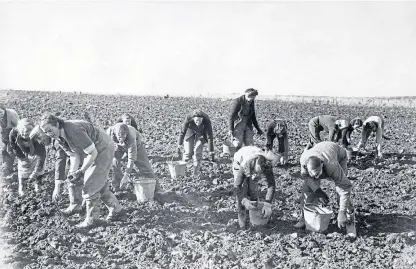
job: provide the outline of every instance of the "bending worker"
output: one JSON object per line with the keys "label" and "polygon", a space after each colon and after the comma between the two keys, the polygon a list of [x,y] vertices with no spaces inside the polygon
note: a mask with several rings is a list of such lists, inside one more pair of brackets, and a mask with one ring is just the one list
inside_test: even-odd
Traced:
{"label": "bending worker", "polygon": [[24,196],[26,191],[27,182],[33,182],[35,192],[39,192],[39,184],[43,175],[46,156],[46,150],[45,145],[41,144],[35,139],[30,139],[30,134],[35,125],[30,119],[25,118],[18,121],[17,126],[11,130],[9,137],[10,143],[13,150],[18,159],[18,192],[19,196]]}
{"label": "bending worker", "polygon": [[287,163],[289,150],[288,136],[287,127],[286,121],[285,121],[281,119],[277,119],[270,121],[267,127],[266,138],[266,147],[269,151],[273,149],[273,142],[275,138],[277,138],[278,144],[278,153],[281,155],[280,162],[283,165]]}
{"label": "bending worker", "polygon": [[264,178],[267,183],[267,191],[262,210],[263,218],[270,218],[272,212],[271,205],[275,191],[275,179],[273,173],[271,162],[264,156],[264,152],[259,148],[254,146],[246,146],[248,147],[243,147],[235,153],[233,163],[234,186],[236,198],[238,214],[238,220],[240,228],[245,229],[247,220],[247,214],[246,210],[256,209],[259,198],[260,187],[258,185]]}
{"label": "bending worker", "polygon": [[[76,226],[80,228],[90,228],[99,217],[99,200],[101,199],[107,207],[109,212],[106,220],[111,221],[121,215],[122,208],[114,194],[109,189],[107,180],[114,154],[114,147],[110,137],[104,131],[97,128],[88,121],[80,120],[63,120],[51,114],[45,114],[41,119],[40,127],[45,134],[59,141],[59,144],[70,157],[70,164],[69,175],[67,179],[74,187],[82,188],[82,196],[86,201],[86,217],[84,221]],[[63,182],[55,181],[55,196],[59,196],[60,192],[60,188]],[[86,156],[80,169],[78,169],[80,161],[80,157],[78,153],[82,151]],[[79,197],[78,201],[83,201]]]}
{"label": "bending worker", "polygon": [[209,153],[210,153],[211,161],[215,160],[214,146],[213,141],[213,134],[211,121],[207,114],[199,110],[196,110],[186,116],[181,129],[180,135],[178,141],[177,151],[177,155],[181,155],[181,148],[183,144],[184,150],[184,161],[187,161],[193,158],[193,177],[198,177],[200,173],[202,158],[203,148],[206,143],[208,143]]}
{"label": "bending worker", "polygon": [[13,171],[13,165],[15,156],[11,147],[9,139],[9,135],[11,131],[17,124],[20,118],[18,114],[15,110],[7,108],[0,104],[0,127],[1,137],[2,143],[0,143],[2,159],[3,164],[1,166],[0,176],[6,177],[10,175]]}
{"label": "bending worker", "polygon": [[322,141],[320,136],[320,132],[325,131],[329,133],[327,140],[328,141],[336,142],[340,139],[342,139],[345,148],[347,148],[348,144],[346,144],[348,136],[349,138],[351,134],[351,129],[349,132],[348,130],[350,123],[348,120],[342,119],[337,119],[337,117],[328,115],[323,115],[321,116],[317,116],[311,119],[308,124],[309,134],[309,142],[305,149],[306,150],[310,149],[316,144]]}
{"label": "bending worker", "polygon": [[120,182],[123,176],[121,168],[123,155],[127,153],[127,164],[125,172],[125,175],[129,177],[133,170],[134,164],[138,169],[141,177],[148,178],[155,178],[155,175],[150,164],[146,150],[142,143],[141,138],[137,130],[133,127],[124,123],[118,123],[108,129],[107,131],[111,138],[115,146],[115,150],[112,168],[113,172],[112,186],[115,191],[119,191]]}
{"label": "bending worker", "polygon": [[372,116],[368,118],[367,118],[363,124],[362,136],[361,140],[357,146],[358,149],[363,148],[365,148],[368,139],[371,134],[374,133],[376,137],[376,142],[377,156],[380,158],[384,157],[383,156],[381,150],[381,146],[382,138],[386,139],[390,139],[383,134],[384,130],[385,123],[383,119],[380,117],[376,116]]}
{"label": "bending worker", "polygon": [[[301,174],[304,179],[304,183],[302,189],[302,196],[300,200],[301,214],[301,218],[295,227],[300,228],[305,226],[303,207],[305,203],[310,204],[327,204],[329,201],[327,194],[321,189],[320,184],[321,179],[327,178],[333,181],[336,187],[336,191],[339,196],[338,227],[341,228],[347,226],[347,231],[350,230],[351,226],[355,228],[354,219],[353,215],[354,211],[351,199],[352,184],[347,177],[347,154],[345,149],[333,142],[325,141],[317,144],[311,149],[304,151],[300,158],[301,170]],[[356,236],[355,231],[349,236]]]}
{"label": "bending worker", "polygon": [[231,112],[228,124],[230,138],[231,137],[239,142],[236,151],[243,146],[250,146],[254,145],[253,135],[254,137],[253,126],[257,129],[258,136],[264,134],[260,128],[259,128],[255,113],[255,104],[254,100],[258,94],[257,90],[250,88],[245,91],[245,94],[236,99],[232,101]]}

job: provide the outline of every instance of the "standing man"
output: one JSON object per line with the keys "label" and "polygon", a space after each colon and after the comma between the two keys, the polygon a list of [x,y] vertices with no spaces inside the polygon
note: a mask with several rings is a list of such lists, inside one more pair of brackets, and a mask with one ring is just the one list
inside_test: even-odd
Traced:
{"label": "standing man", "polygon": [[267,127],[266,140],[266,146],[267,150],[272,150],[273,148],[273,142],[275,138],[277,138],[278,144],[278,153],[281,155],[280,162],[283,165],[287,163],[288,157],[289,148],[288,137],[287,126],[286,121],[285,121],[281,119],[275,119],[270,122],[269,123]]}
{"label": "standing man", "polygon": [[325,205],[329,202],[329,198],[325,192],[320,188],[321,179],[326,178],[332,180],[335,184],[337,193],[339,198],[338,224],[338,228],[347,227],[348,235],[352,237],[356,236],[354,220],[354,211],[351,199],[352,184],[347,177],[347,162],[348,162],[346,150],[342,147],[333,142],[325,141],[319,143],[312,148],[303,152],[300,159],[301,169],[301,174],[304,179],[304,183],[302,189],[302,196],[300,200],[301,214],[301,218],[295,227],[300,228],[304,227],[305,223],[303,211],[303,207],[305,203],[318,205],[317,204],[321,203]]}
{"label": "standing man", "polygon": [[254,136],[253,125],[257,130],[257,134],[262,136],[263,132],[259,127],[257,121],[255,113],[255,104],[254,100],[258,94],[258,91],[252,88],[245,90],[245,94],[232,101],[231,112],[228,125],[229,129],[229,135],[239,142],[236,150],[240,149],[243,145],[246,146],[250,146],[254,145],[253,136]]}
{"label": "standing man", "polygon": [[10,144],[9,135],[12,129],[17,126],[17,124],[20,119],[17,112],[12,109],[6,108],[2,105],[0,105],[0,129],[2,142],[1,147],[2,160],[3,164],[0,172],[0,176],[6,177],[13,172],[13,165],[15,157],[15,154],[14,154]]}

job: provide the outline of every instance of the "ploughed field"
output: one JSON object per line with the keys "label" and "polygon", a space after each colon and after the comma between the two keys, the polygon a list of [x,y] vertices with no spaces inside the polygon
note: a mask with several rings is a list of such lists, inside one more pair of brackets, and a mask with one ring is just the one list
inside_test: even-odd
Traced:
{"label": "ploughed field", "polygon": [[[66,189],[57,205],[52,203],[54,151],[50,150],[47,165],[49,171],[38,195],[31,190],[25,198],[17,197],[17,174],[6,180],[12,190],[1,194],[0,216],[2,248],[10,253],[4,257],[2,268],[216,268],[416,268],[416,221],[415,217],[416,207],[416,114],[412,109],[396,107],[339,106],[339,113],[344,116],[365,118],[372,115],[384,116],[386,121],[386,135],[392,139],[383,142],[384,160],[375,160],[373,151],[374,138],[370,139],[366,152],[362,152],[349,163],[349,176],[355,185],[353,199],[357,212],[358,239],[350,241],[336,225],[336,214],[325,233],[314,233],[293,228],[298,212],[298,200],[302,181],[299,177],[299,157],[307,141],[307,122],[313,116],[323,114],[337,115],[337,108],[328,102],[316,103],[293,103],[274,100],[256,100],[256,113],[260,126],[264,130],[268,120],[278,117],[288,120],[290,151],[289,165],[274,168],[277,185],[272,218],[267,227],[255,227],[245,230],[238,229],[235,201],[232,190],[231,160],[219,158],[226,135],[230,100],[195,98],[176,98],[78,95],[67,93],[9,92],[7,105],[17,110],[22,117],[38,117],[44,111],[56,113],[67,119],[81,119],[86,111],[98,126],[105,127],[123,113],[131,113],[143,129],[149,158],[163,188],[170,191],[158,201],[137,204],[132,188],[117,197],[128,212],[124,220],[109,224],[103,221],[99,226],[88,231],[74,229],[74,225],[82,220],[84,215],[62,216],[57,209],[64,209],[69,202]],[[175,150],[181,124],[186,114],[199,107],[209,115],[213,123],[217,162],[210,162],[205,148],[201,180],[196,180],[188,176],[172,180],[166,163]],[[324,180],[324,190],[330,195],[332,208],[337,212],[335,186]],[[255,136],[256,145],[263,147],[265,143],[265,136]],[[101,219],[107,215],[107,209],[101,205]],[[354,132],[354,144],[358,143],[359,134]],[[190,163],[187,174],[191,174]]]}

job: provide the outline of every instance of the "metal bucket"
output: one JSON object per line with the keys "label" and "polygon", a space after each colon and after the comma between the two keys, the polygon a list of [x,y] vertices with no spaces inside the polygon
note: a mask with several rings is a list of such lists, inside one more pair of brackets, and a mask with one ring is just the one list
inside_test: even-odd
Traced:
{"label": "metal bucket", "polygon": [[134,191],[136,195],[137,201],[140,203],[147,201],[150,201],[154,199],[154,196],[156,184],[156,180],[154,179],[141,179],[133,181],[134,189]]}
{"label": "metal bucket", "polygon": [[333,212],[328,208],[323,207],[314,205],[307,205],[305,204],[303,209],[304,213],[304,217],[306,226],[306,229],[316,232],[322,232],[326,230],[328,228],[330,220],[332,216]]}
{"label": "metal bucket", "polygon": [[181,176],[185,176],[186,172],[186,166],[187,162],[183,161],[171,161],[167,162],[169,168],[170,174],[172,179],[174,179]]}

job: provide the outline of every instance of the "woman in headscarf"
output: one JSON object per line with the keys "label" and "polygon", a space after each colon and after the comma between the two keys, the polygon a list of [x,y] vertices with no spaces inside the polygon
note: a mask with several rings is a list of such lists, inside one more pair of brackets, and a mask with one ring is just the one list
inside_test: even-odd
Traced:
{"label": "woman in headscarf", "polygon": [[260,148],[253,146],[247,146],[241,148],[235,153],[233,163],[234,187],[236,198],[238,214],[238,220],[240,228],[244,229],[246,226],[247,218],[247,214],[246,210],[251,210],[257,208],[257,203],[259,199],[259,188],[258,183],[264,183],[260,180],[266,178],[267,191],[264,203],[263,202],[262,213],[264,218],[269,218],[272,212],[271,205],[275,191],[275,179],[273,173],[271,162],[265,157],[264,153]]}
{"label": "woman in headscarf", "polygon": [[[70,157],[70,165],[68,181],[75,186],[82,188],[82,196],[86,201],[86,205],[87,211],[85,220],[76,226],[80,228],[87,228],[92,226],[94,222],[99,216],[99,200],[101,199],[107,207],[109,211],[107,218],[108,222],[120,216],[122,208],[114,194],[110,191],[108,182],[107,181],[114,154],[114,147],[110,137],[106,132],[96,127],[90,122],[82,120],[63,120],[51,114],[45,114],[41,119],[40,127],[45,134],[57,140],[60,145]],[[55,181],[55,188],[54,192],[59,193],[62,182]],[[78,169],[81,151],[85,156],[82,166]]]}
{"label": "woman in headscarf", "polygon": [[18,113],[14,109],[6,108],[4,105],[0,104],[0,126],[1,140],[0,147],[2,158],[3,165],[1,166],[0,176],[6,177],[13,172],[13,165],[15,157],[11,148],[9,139],[9,135],[12,129],[16,126],[19,119]]}
{"label": "woman in headscarf", "polygon": [[181,148],[183,144],[184,150],[184,161],[187,161],[193,158],[194,164],[193,173],[193,177],[198,177],[200,173],[200,169],[201,165],[203,148],[206,143],[208,143],[209,150],[211,158],[211,162],[215,160],[215,157],[213,141],[213,134],[211,121],[207,114],[199,110],[195,110],[186,116],[182,126],[180,135],[178,141],[177,151],[177,155],[181,155]]}
{"label": "woman in headscarf", "polygon": [[127,154],[128,161],[127,162],[127,166],[125,171],[125,175],[130,176],[135,164],[138,169],[141,176],[147,178],[156,178],[150,164],[146,150],[142,144],[141,138],[137,130],[133,127],[124,123],[118,123],[108,129],[107,131],[114,143],[115,149],[113,164],[113,174],[112,185],[114,190],[118,192],[121,179],[122,179],[121,163],[123,154]]}
{"label": "woman in headscarf", "polygon": [[18,190],[19,196],[25,196],[26,187],[28,182],[33,182],[35,192],[39,192],[39,184],[43,175],[46,156],[46,150],[45,145],[41,144],[35,139],[30,139],[30,134],[34,126],[33,122],[26,118],[25,118],[18,121],[17,126],[12,129],[9,136],[11,147],[18,159],[18,175],[19,185]]}

